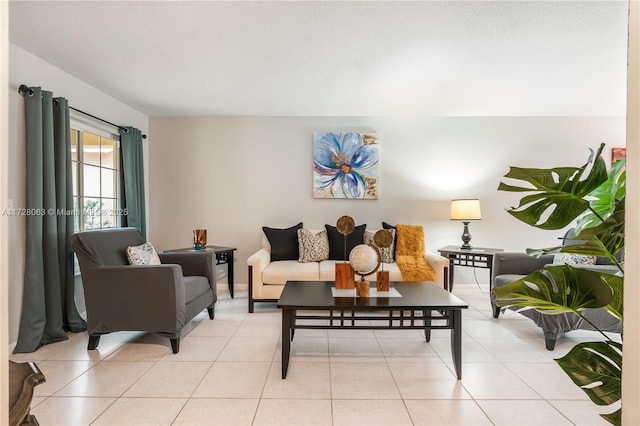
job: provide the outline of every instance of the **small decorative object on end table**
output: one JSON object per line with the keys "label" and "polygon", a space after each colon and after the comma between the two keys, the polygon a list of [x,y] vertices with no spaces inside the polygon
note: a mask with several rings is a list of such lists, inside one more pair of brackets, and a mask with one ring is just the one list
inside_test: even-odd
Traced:
{"label": "small decorative object on end table", "polygon": [[450,220],[459,220],[463,221],[464,228],[463,229],[462,239],[463,243],[460,249],[473,249],[470,244],[471,236],[469,232],[468,226],[471,220],[481,220],[481,215],[480,204],[478,199],[457,199],[451,201],[451,207]]}
{"label": "small decorative object on end table", "polygon": [[355,221],[349,216],[344,215],[337,220],[336,227],[337,231],[344,236],[344,262],[342,263],[336,262],[335,267],[335,283],[336,289],[353,289],[355,286],[354,271],[351,265],[347,261],[348,254],[346,252],[346,244],[347,236],[353,232],[355,228]]}
{"label": "small decorative object on end table", "polygon": [[200,250],[206,247],[207,243],[207,230],[205,229],[196,229],[194,230],[193,231],[193,249],[198,250]]}
{"label": "small decorative object on end table", "polygon": [[216,265],[220,265],[227,264],[227,276],[229,293],[231,298],[234,298],[234,252],[238,249],[234,247],[227,247],[211,245],[207,245],[199,249],[191,248],[184,248],[164,250],[165,253],[176,252],[214,251],[215,252],[216,260]]}
{"label": "small decorative object on end table", "polygon": [[489,269],[489,276],[492,277],[493,261],[493,257],[496,253],[503,252],[503,249],[497,248],[484,248],[464,249],[457,246],[447,246],[437,250],[441,255],[449,259],[448,278],[448,290],[452,291],[454,283],[454,265],[459,266],[475,267]]}

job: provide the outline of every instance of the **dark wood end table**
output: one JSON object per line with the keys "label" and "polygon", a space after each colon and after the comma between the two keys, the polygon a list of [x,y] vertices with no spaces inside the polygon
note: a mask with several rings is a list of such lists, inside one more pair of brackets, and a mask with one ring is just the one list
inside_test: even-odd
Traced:
{"label": "dark wood end table", "polygon": [[454,265],[459,266],[473,267],[489,269],[490,280],[492,278],[493,258],[496,253],[503,252],[503,249],[497,248],[486,248],[480,247],[469,249],[463,249],[459,246],[447,246],[437,250],[441,255],[449,260],[448,277],[449,291],[452,291],[454,283]]}
{"label": "dark wood end table", "polygon": [[165,253],[176,252],[215,252],[216,260],[216,265],[226,264],[228,268],[227,276],[229,293],[231,298],[234,298],[234,252],[238,248],[210,245],[208,245],[201,249],[187,248],[164,250]]}

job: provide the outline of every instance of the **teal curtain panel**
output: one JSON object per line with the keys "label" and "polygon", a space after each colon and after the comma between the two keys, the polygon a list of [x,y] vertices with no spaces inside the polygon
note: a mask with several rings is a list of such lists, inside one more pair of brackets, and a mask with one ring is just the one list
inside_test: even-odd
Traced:
{"label": "teal curtain panel", "polygon": [[45,91],[38,87],[32,87],[25,97],[26,153],[26,211],[34,213],[26,216],[26,246],[23,299],[18,340],[14,353],[33,352],[43,345],[68,339],[67,332],[80,332],[86,330],[86,323],[79,314],[75,302],[73,255],[71,236],[73,232],[73,215],[63,213],[73,211],[69,110],[68,101],[62,97],[54,98],[51,92]]}
{"label": "teal curtain panel", "polygon": [[132,127],[124,127],[119,130],[120,134],[122,161],[122,170],[124,194],[124,199],[122,205],[127,211],[126,220],[126,224],[124,220],[122,226],[136,227],[146,240],[146,216],[145,199],[144,176],[144,164],[142,138],[142,134],[139,129]]}

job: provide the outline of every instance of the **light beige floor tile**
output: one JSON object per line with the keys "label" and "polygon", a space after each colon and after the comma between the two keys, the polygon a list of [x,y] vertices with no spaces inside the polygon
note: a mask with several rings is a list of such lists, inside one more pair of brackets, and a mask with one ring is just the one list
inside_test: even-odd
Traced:
{"label": "light beige floor tile", "polygon": [[245,319],[239,326],[234,335],[237,336],[280,336],[282,331],[281,320],[274,321],[270,319],[264,319],[261,321],[248,321]]}
{"label": "light beige floor tile", "polygon": [[230,339],[230,337],[224,336],[195,336],[191,334],[181,341],[179,351],[176,355],[169,350],[160,360],[161,362],[170,361],[170,362],[183,361],[215,361],[218,357]]}
{"label": "light beige floor tile", "polygon": [[200,384],[193,393],[192,398],[258,398],[261,396],[271,364],[268,362],[215,362]]}
{"label": "light beige floor tile", "polygon": [[50,396],[72,381],[78,376],[90,369],[93,363],[90,361],[63,361],[49,360],[36,363],[38,367],[45,376],[45,382],[38,385],[34,388],[34,395],[39,396]]}
{"label": "light beige floor tile", "polygon": [[340,425],[361,425],[365,426],[380,425],[391,425],[396,426],[412,424],[411,420],[406,408],[401,400],[364,400],[332,399],[333,411],[333,424],[337,426]]}
{"label": "light beige floor tile", "polygon": [[384,355],[386,361],[390,363],[397,362],[442,362],[440,357],[430,344],[424,340],[424,335],[419,338],[378,338],[378,343]]}
{"label": "light beige floor tile", "polygon": [[31,409],[31,413],[35,416],[41,425],[56,426],[89,425],[116,400],[113,398],[95,398],[73,397],[51,397]]}
{"label": "light beige floor tile", "polygon": [[414,425],[419,426],[426,426],[465,425],[469,426],[474,425],[492,425],[491,421],[482,411],[475,401],[469,400],[409,400],[405,399],[404,401]]}
{"label": "light beige floor tile", "polygon": [[547,356],[547,351],[544,346],[536,345],[531,345],[526,341],[516,338],[497,338],[493,339],[487,339],[479,340],[480,344],[499,361],[504,363],[509,362],[554,363],[554,361]]}
{"label": "light beige floor tile", "polygon": [[228,320],[216,318],[212,321],[203,321],[200,323],[190,332],[189,337],[204,336],[232,336],[243,321],[239,320]]}
{"label": "light beige floor tile", "polygon": [[610,406],[601,407],[594,404],[591,400],[583,401],[559,400],[550,400],[549,403],[557,409],[575,425],[588,426],[600,426],[609,425],[611,424],[599,415],[604,414],[611,414],[620,408],[620,403],[613,404]]}
{"label": "light beige floor tile", "polygon": [[105,361],[109,362],[113,361],[122,362],[145,361],[150,362],[159,360],[166,354],[171,352],[170,348],[156,344],[143,343],[136,341],[137,342],[126,343],[106,358]]}
{"label": "light beige floor tile", "polygon": [[309,425],[331,425],[332,420],[331,405],[331,400],[303,399],[298,399],[294,400],[288,399],[261,399],[258,406],[255,419],[253,425],[294,425],[298,426]]}
{"label": "light beige floor tile", "polygon": [[384,362],[384,355],[377,340],[373,337],[332,337],[330,333],[329,340],[329,348],[330,362],[360,363],[365,362],[373,362],[377,363]]}
{"label": "light beige floor tile", "polygon": [[[490,353],[476,340],[468,336],[463,335],[462,344],[462,362],[487,363],[498,363],[499,361]],[[433,348],[445,362],[452,362],[451,351],[451,340],[449,335],[445,338],[432,338],[430,344]]]}
{"label": "light beige floor tile", "polygon": [[218,361],[272,361],[278,342],[278,336],[272,336],[258,337],[256,336],[233,336],[218,357]]}
{"label": "light beige floor tile", "polygon": [[403,399],[470,399],[469,394],[465,390],[462,384],[442,361],[438,364],[434,363],[394,363],[389,365],[392,375]]}
{"label": "light beige floor tile", "polygon": [[462,370],[462,383],[469,394],[475,399],[541,399],[541,396],[533,390],[521,379],[502,364],[482,363],[463,363]]}
{"label": "light beige floor tile", "polygon": [[513,400],[509,401],[501,400],[477,400],[479,405],[496,426],[520,426],[529,425],[533,426],[548,425],[560,426],[563,425],[571,425],[571,422],[546,401],[542,400]]}
{"label": "light beige floor tile", "polygon": [[227,426],[232,425],[236,426],[251,425],[255,415],[259,400],[257,399],[190,399],[181,411],[173,425],[178,426]]}
{"label": "light beige floor tile", "polygon": [[331,394],[333,399],[400,399],[400,394],[397,388],[390,371],[385,363],[362,363],[358,364],[348,363],[330,363],[331,385]]}
{"label": "light beige floor tile", "polygon": [[471,320],[462,322],[463,331],[479,341],[488,340],[499,338],[513,338],[517,337],[515,334],[506,328],[501,326],[499,322],[492,318],[493,319],[479,320]]}
{"label": "light beige floor tile", "polygon": [[303,397],[306,399],[331,399],[331,389],[329,369],[329,363],[311,363],[297,362],[289,365],[287,377],[284,381],[281,377],[281,363],[273,363],[264,389],[262,394],[262,398],[298,398]]}
{"label": "light beige floor tile", "polygon": [[101,362],[74,380],[55,394],[55,396],[72,396],[117,397],[121,395],[147,371],[152,367],[153,363],[147,362]]}
{"label": "light beige floor tile", "polygon": [[91,425],[133,426],[144,425],[160,426],[163,425],[171,425],[176,418],[187,401],[186,399],[150,398],[119,398],[101,415]]}
{"label": "light beige floor tile", "polygon": [[36,406],[46,400],[49,397],[44,396],[40,397],[41,396],[33,396],[32,398],[31,405],[30,405],[32,408]]}
{"label": "light beige floor tile", "polygon": [[586,393],[576,385],[557,363],[509,363],[505,365],[545,399],[585,400],[589,399]]}
{"label": "light beige floor tile", "polygon": [[[329,356],[328,341],[327,337],[306,337],[298,336],[296,332],[296,338],[291,342],[290,351],[290,362],[329,362]],[[281,362],[282,351],[281,346],[281,342],[279,342],[273,360],[275,362]]]}
{"label": "light beige floor tile", "polygon": [[149,397],[172,398],[189,398],[205,376],[212,364],[211,362],[162,362],[156,364],[148,371],[124,393],[123,397]]}

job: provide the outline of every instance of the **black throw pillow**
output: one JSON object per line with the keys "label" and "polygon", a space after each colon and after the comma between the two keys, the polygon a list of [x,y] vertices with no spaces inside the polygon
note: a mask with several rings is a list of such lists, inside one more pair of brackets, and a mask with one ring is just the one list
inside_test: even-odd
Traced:
{"label": "black throw pillow", "polygon": [[396,231],[394,238],[393,257],[394,261],[396,257],[397,242],[397,238],[398,236],[396,227],[388,223],[383,221],[382,224],[383,229],[395,229]]}
{"label": "black throw pillow", "polygon": [[262,228],[271,246],[271,261],[288,260],[298,260],[299,256],[299,249],[297,231],[298,229],[302,229],[303,223],[301,222],[296,225],[285,229],[271,228],[264,226]]}
{"label": "black throw pillow", "polygon": [[364,236],[366,224],[363,224],[355,227],[353,232],[346,236],[346,257],[345,254],[345,236],[337,231],[337,227],[325,224],[325,229],[326,227],[329,243],[329,260],[348,260],[348,255],[355,246],[364,243]]}

